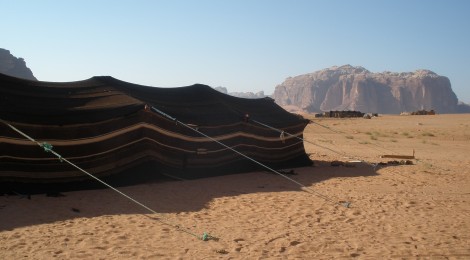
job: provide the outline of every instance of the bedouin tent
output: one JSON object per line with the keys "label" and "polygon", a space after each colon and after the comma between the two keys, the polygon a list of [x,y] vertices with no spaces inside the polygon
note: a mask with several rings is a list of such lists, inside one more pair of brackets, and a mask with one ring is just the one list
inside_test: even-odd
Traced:
{"label": "bedouin tent", "polygon": [[[277,132],[249,121],[254,119],[300,137],[309,121],[287,112],[277,105],[270,98],[258,99],[243,99],[221,93],[208,86],[199,84],[176,88],[159,88],[128,83],[108,76],[99,76],[77,82],[49,82],[25,80],[0,74],[0,119],[10,124],[36,140],[51,144],[56,152],[99,178],[113,179],[125,175],[127,181],[164,172],[178,175],[185,178],[216,175],[257,170],[259,166],[204,136],[157,112],[155,108],[230,147],[262,163],[275,168],[286,168],[306,165],[310,163],[301,140],[288,136],[281,135]],[[0,183],[3,188],[16,184],[51,184],[80,183],[90,179],[18,133],[4,123],[0,123]]]}

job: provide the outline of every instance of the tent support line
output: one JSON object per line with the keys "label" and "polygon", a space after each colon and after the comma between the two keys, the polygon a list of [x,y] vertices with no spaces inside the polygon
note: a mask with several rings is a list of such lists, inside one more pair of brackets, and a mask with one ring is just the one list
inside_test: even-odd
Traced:
{"label": "tent support line", "polygon": [[[324,128],[334,133],[340,134],[344,136],[345,135],[344,132],[338,131],[329,127],[318,123],[313,121],[310,121],[314,124]],[[391,154],[396,154],[396,152],[389,149],[387,149],[387,148],[372,144],[374,147],[375,145],[375,150],[376,150],[382,153],[383,151],[387,151],[393,153]],[[355,142],[359,143],[361,142],[357,141]],[[376,148],[381,148],[379,149]],[[379,150],[381,149],[382,149],[383,150]]]}
{"label": "tent support line", "polygon": [[155,112],[173,121],[177,124],[179,124],[198,133],[199,134],[215,142],[228,149],[249,160],[267,169],[272,172],[277,174],[286,179],[299,185],[303,190],[334,204],[338,204],[347,208],[349,208],[351,203],[349,202],[337,202],[333,200],[329,197],[320,193],[319,193],[297,181],[277,171],[266,165],[259,162],[252,158],[213,138],[190,126],[182,122],[162,111],[158,109],[151,105],[151,109]]}
{"label": "tent support line", "polygon": [[[333,152],[339,155],[347,157],[347,154],[339,152],[327,147],[317,144],[305,139],[299,137],[284,131],[265,124],[255,120],[251,119],[251,121],[261,125],[278,132],[282,134],[286,134],[293,137],[303,141],[322,148]],[[357,158],[357,160],[370,166],[371,167],[375,170],[378,165],[379,164],[374,163],[370,163],[364,160]],[[335,133],[341,134],[343,134],[330,128],[326,126],[316,123],[312,121],[313,123],[325,128]]]}
{"label": "tent support line", "polygon": [[[54,147],[50,144],[45,142],[39,142],[34,139],[4,120],[0,119],[0,122],[6,125],[18,133],[32,142],[36,144],[45,150],[45,152],[49,152],[56,156],[61,162],[65,162],[69,164],[78,170],[99,182],[131,201],[152,213],[158,215],[162,215],[149,207],[122,192],[105,182],[66,159],[52,149]],[[160,219],[155,219],[158,221],[166,225],[174,227],[178,230],[193,236],[204,241],[211,239],[218,239],[204,232],[202,236],[195,234],[184,228],[179,225],[166,222]]]}
{"label": "tent support line", "polygon": [[334,150],[327,147],[322,146],[305,139],[301,138],[297,136],[284,131],[265,124],[253,119],[250,119],[250,121],[252,121],[258,124],[275,131],[280,133],[281,135],[286,134],[289,136],[293,137],[304,142],[310,143],[310,144],[321,147],[321,148],[326,149],[335,153],[342,156],[346,156],[347,155]]}

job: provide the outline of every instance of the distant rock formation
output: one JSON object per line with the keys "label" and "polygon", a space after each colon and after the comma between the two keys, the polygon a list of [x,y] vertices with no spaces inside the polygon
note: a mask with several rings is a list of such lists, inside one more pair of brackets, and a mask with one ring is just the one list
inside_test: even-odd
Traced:
{"label": "distant rock formation", "polygon": [[288,78],[281,84],[276,87],[273,97],[280,106],[293,107],[306,112],[320,112],[334,110],[355,110],[370,113],[397,114],[404,111],[429,110],[433,109],[438,113],[457,113],[464,109],[458,105],[458,100],[452,89],[448,78],[427,70],[418,70],[414,72],[395,73],[389,72],[373,73],[362,67],[356,67],[349,65],[335,66],[308,74]]}
{"label": "distant rock formation", "polygon": [[470,105],[467,104],[459,101],[458,105],[458,109],[457,113],[470,113]]}
{"label": "distant rock formation", "polygon": [[27,67],[25,62],[23,58],[17,58],[11,54],[9,50],[4,49],[0,48],[0,72],[7,75],[31,80],[38,80],[34,76],[31,70]]}
{"label": "distant rock formation", "polygon": [[227,88],[219,86],[217,87],[214,88],[214,89],[222,93],[227,94],[228,94],[228,92]]}
{"label": "distant rock formation", "polygon": [[244,98],[254,99],[259,98],[263,98],[268,97],[264,95],[264,91],[260,91],[256,93],[250,92],[228,92],[227,88],[219,86],[220,87],[215,87],[214,89],[225,94],[226,94],[237,97]]}

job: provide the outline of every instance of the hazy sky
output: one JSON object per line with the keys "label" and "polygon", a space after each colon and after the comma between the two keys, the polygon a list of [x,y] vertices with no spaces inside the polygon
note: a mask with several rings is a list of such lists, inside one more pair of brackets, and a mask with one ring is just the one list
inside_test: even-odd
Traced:
{"label": "hazy sky", "polygon": [[400,72],[428,69],[448,77],[459,99],[470,104],[470,1],[436,0],[324,0],[284,0],[217,0],[169,1],[65,0],[0,0],[0,47],[10,50],[13,55],[24,58],[36,77],[44,81],[72,81],[85,79],[97,75],[107,75],[134,83],[159,87],[175,87],[199,83],[227,87],[229,91],[264,91],[268,95],[287,77],[308,73],[336,65],[350,64],[364,67],[373,72],[391,71]]}

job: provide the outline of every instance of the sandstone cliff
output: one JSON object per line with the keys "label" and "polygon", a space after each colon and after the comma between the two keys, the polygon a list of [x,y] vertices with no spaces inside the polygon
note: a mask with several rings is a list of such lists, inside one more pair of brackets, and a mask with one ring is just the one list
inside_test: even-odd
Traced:
{"label": "sandstone cliff", "polygon": [[25,61],[21,58],[17,58],[11,54],[8,50],[0,48],[0,73],[16,77],[21,78],[32,80],[38,80],[34,76],[32,72],[26,65]]}
{"label": "sandstone cliff", "polygon": [[307,112],[317,112],[333,110],[356,110],[364,112],[385,113],[399,113],[405,111],[414,111],[422,109],[433,109],[439,113],[453,113],[458,112],[458,100],[452,89],[448,78],[427,70],[418,70],[414,72],[398,73],[387,72],[379,73],[373,73],[362,67],[356,67],[349,65],[335,66],[312,73],[288,78],[281,84],[276,87],[273,97],[278,104],[282,106],[296,107]]}

